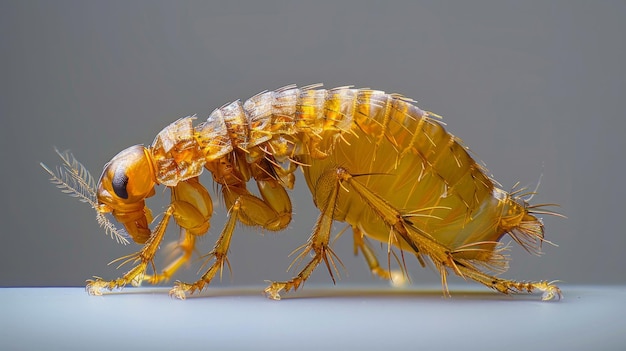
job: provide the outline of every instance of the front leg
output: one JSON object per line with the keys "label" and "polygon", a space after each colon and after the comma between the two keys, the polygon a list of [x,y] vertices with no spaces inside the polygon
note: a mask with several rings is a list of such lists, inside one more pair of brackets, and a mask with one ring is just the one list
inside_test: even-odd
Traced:
{"label": "front leg", "polygon": [[[171,202],[164,214],[163,218],[152,233],[142,250],[136,253],[123,257],[117,260],[124,260],[121,265],[131,262],[140,262],[122,277],[111,281],[107,281],[97,278],[87,281],[87,291],[93,295],[101,295],[101,290],[106,289],[110,290],[123,287],[128,284],[139,285],[144,279],[154,284],[168,279],[183,265],[190,259],[195,247],[195,237],[205,234],[209,228],[209,221],[213,210],[211,198],[207,191],[199,182],[198,178],[194,177],[181,182],[171,188],[172,196]],[[175,260],[159,274],[149,276],[145,274],[149,264],[153,264],[154,257],[163,239],[169,221],[172,216],[185,233],[185,238],[181,244],[182,255]]]}
{"label": "front leg", "polygon": [[170,251],[168,259],[172,256],[179,254],[177,258],[172,260],[160,273],[151,275],[145,275],[144,280],[151,284],[155,285],[169,280],[179,268],[188,263],[192,256],[195,250],[196,239],[196,235],[190,233],[185,229],[181,227],[181,234],[183,238],[177,242],[173,242],[167,245],[165,249],[166,251]]}
{"label": "front leg", "polygon": [[145,277],[145,279],[152,284],[156,284],[170,279],[179,268],[189,262],[196,247],[196,238],[203,235],[208,231],[213,210],[212,200],[207,190],[199,181],[198,176],[179,183],[172,190],[172,205],[174,208],[173,216],[178,225],[180,226],[182,239],[175,244],[172,254],[180,253],[178,257],[170,262],[160,273]]}
{"label": "front leg", "polygon": [[152,263],[155,255],[163,238],[166,229],[173,212],[173,207],[169,206],[157,227],[142,249],[138,252],[121,258],[119,260],[125,259],[122,265],[129,262],[139,263],[120,278],[110,281],[106,281],[98,277],[94,277],[94,279],[87,280],[86,290],[91,295],[101,296],[103,289],[110,290],[117,288],[122,288],[131,282],[135,285],[139,285],[143,279],[148,265]]}

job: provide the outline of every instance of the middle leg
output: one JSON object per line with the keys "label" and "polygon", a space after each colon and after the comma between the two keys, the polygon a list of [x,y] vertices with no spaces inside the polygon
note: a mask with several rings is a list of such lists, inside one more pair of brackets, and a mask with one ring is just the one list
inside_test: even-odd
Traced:
{"label": "middle leg", "polygon": [[222,272],[225,265],[229,265],[227,256],[232,236],[237,222],[243,223],[248,225],[261,227],[268,230],[280,230],[287,226],[291,218],[291,204],[285,189],[272,179],[264,181],[258,181],[262,199],[250,193],[243,183],[223,187],[222,190],[225,203],[230,207],[228,220],[213,248],[207,256],[207,262],[213,261],[200,279],[193,283],[177,282],[170,292],[170,296],[180,299],[185,299],[187,295],[200,291],[212,281],[217,273]]}

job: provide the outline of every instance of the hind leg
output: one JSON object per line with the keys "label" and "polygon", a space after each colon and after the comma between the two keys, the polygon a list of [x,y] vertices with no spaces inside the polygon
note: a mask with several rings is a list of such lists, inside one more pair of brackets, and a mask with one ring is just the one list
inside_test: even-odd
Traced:
{"label": "hind leg", "polygon": [[455,252],[437,241],[435,237],[422,232],[413,226],[408,219],[401,212],[375,193],[352,177],[347,171],[339,169],[342,179],[342,184],[352,191],[356,192],[378,217],[391,228],[390,241],[398,241],[393,236],[397,235],[402,239],[417,253],[428,256],[439,271],[441,275],[444,291],[448,296],[447,283],[447,271],[451,270],[461,277],[474,280],[502,293],[542,291],[544,301],[562,297],[560,289],[555,285],[547,281],[531,282],[521,282],[502,279],[482,272],[469,261],[455,257]]}
{"label": "hind leg", "polygon": [[[365,239],[363,232],[359,228],[352,226],[353,233],[354,253],[357,256],[359,251],[362,253],[370,270],[373,274],[381,279],[390,281],[395,286],[403,286],[408,280],[408,276],[405,269],[401,270],[390,270],[390,257],[392,253],[390,249],[388,253],[388,260],[387,269],[381,267],[378,259],[374,251],[369,243]],[[400,264],[400,260],[396,257],[396,258]]]}

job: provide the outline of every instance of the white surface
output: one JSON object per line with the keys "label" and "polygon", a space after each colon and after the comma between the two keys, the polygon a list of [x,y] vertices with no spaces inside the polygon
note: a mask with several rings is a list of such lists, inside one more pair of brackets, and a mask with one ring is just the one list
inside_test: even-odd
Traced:
{"label": "white surface", "polygon": [[213,289],[183,301],[169,299],[166,288],[127,288],[122,291],[98,297],[88,296],[82,288],[1,288],[0,293],[2,315],[0,319],[0,348],[4,350],[54,349],[59,350],[172,350],[176,349],[237,350],[395,350],[408,349],[431,350],[622,350],[626,348],[626,286],[563,286],[564,299],[557,302],[541,302],[538,295],[509,297],[490,292],[478,286],[452,286],[452,299],[444,299],[436,286],[426,290],[414,286],[409,290],[334,287],[330,289],[307,286],[301,292],[286,295],[278,302],[269,300],[261,295],[262,286],[249,289]]}

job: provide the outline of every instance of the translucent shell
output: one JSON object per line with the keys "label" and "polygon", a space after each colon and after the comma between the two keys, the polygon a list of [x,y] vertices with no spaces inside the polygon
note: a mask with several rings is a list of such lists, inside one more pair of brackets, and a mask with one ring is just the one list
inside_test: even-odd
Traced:
{"label": "translucent shell", "polygon": [[[264,290],[269,298],[280,299],[280,292],[298,289],[322,261],[333,279],[337,271],[338,255],[332,250],[330,239],[334,221],[346,222],[352,229],[355,251],[362,253],[372,273],[384,279],[393,279],[395,273],[382,267],[365,238],[376,240],[388,246],[388,265],[392,256],[398,258],[406,276],[407,270],[403,254],[396,254],[394,250],[414,254],[423,266],[429,260],[440,274],[447,295],[447,273],[474,280],[502,293],[542,291],[544,299],[560,297],[560,290],[551,282],[520,282],[496,277],[508,268],[508,260],[499,241],[507,235],[531,253],[539,254],[544,240],[544,225],[537,214],[559,215],[542,208],[551,204],[529,205],[529,193],[504,191],[471,156],[461,140],[446,130],[438,115],[418,108],[412,99],[371,89],[355,89],[348,86],[326,90],[317,84],[305,87],[287,86],[278,90],[262,92],[243,102],[237,100],[214,110],[207,119],[194,126],[195,115],[178,119],[160,132],[149,147],[133,146],[116,155],[105,168],[96,192],[80,167],[67,163],[72,174],[68,181],[46,168],[56,184],[74,194],[97,193],[97,205],[91,202],[100,215],[111,212],[136,242],[145,244],[141,251],[124,259],[138,264],[121,278],[107,282],[98,278],[89,282],[88,292],[95,294],[131,283],[165,281],[190,258],[195,249],[196,237],[207,233],[212,215],[212,200],[198,177],[206,168],[220,187],[222,199],[229,210],[228,220],[208,257],[208,269],[197,282],[177,283],[171,292],[172,296],[182,298],[205,287],[228,263],[227,255],[236,224],[241,223],[273,231],[286,229],[292,218],[291,201],[286,190],[294,187],[294,172],[300,168],[320,214],[308,240],[299,250],[296,261],[309,260],[290,280],[273,282]],[[181,227],[180,256],[161,271],[148,276],[145,271],[151,264],[171,217]],[[171,202],[154,228],[147,227],[152,218],[144,199],[153,195],[156,184],[171,188]],[[247,189],[249,181],[255,181],[259,197]]]}

